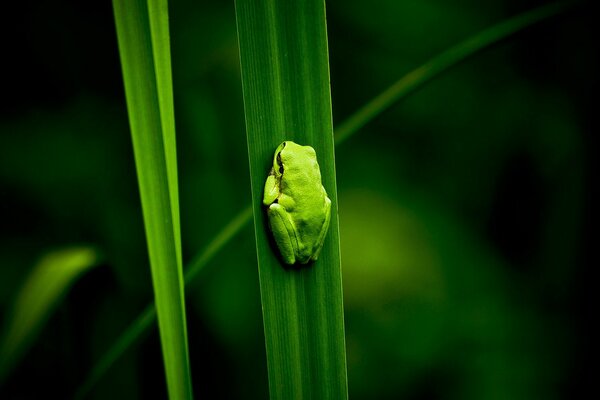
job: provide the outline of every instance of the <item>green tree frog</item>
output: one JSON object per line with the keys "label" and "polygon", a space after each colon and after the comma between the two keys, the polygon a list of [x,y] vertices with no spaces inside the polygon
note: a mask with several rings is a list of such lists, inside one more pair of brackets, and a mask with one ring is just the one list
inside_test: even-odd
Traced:
{"label": "green tree frog", "polygon": [[291,141],[285,141],[277,147],[274,155],[273,166],[267,178],[264,189],[263,203],[267,208],[269,224],[276,244],[285,263],[290,265],[298,263],[305,264],[318,258],[330,223],[331,213],[331,202],[321,182],[321,175],[315,151],[312,147],[299,145]]}

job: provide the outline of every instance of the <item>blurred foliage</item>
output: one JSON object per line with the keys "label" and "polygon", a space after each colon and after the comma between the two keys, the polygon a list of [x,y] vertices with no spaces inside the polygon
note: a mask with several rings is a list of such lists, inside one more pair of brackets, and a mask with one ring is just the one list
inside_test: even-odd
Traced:
{"label": "blurred foliage", "polygon": [[[590,319],[591,221],[593,131],[597,124],[592,101],[598,87],[599,61],[592,14],[584,8],[517,35],[455,68],[372,122],[337,151],[337,160],[350,398],[461,399],[571,398],[591,387]],[[37,259],[47,251],[75,243],[93,243],[105,256],[105,265],[86,274],[73,287],[0,392],[2,398],[70,397],[97,359],[151,299],[152,291],[112,14],[109,2],[94,4],[39,1],[32,4],[14,4],[1,28],[7,43],[0,126],[0,331],[6,329],[10,304]],[[238,212],[251,202],[233,1],[179,2],[170,4],[184,262],[188,261]],[[496,22],[542,3],[538,1],[495,0],[490,2],[443,0],[382,0],[375,2],[330,0],[327,5],[334,121],[341,121],[405,73],[451,45]],[[222,252],[187,291],[190,352],[195,393],[218,398],[266,398],[267,382],[254,239],[249,228]],[[166,392],[156,329],[119,361],[98,386],[92,398],[165,398]]]}
{"label": "blurred foliage", "polygon": [[55,251],[45,255],[34,267],[21,288],[16,294],[14,303],[6,323],[5,334],[0,342],[0,383],[2,383],[11,370],[27,350],[54,309],[71,285],[83,274],[98,262],[99,256],[95,250],[89,247],[79,246]]}

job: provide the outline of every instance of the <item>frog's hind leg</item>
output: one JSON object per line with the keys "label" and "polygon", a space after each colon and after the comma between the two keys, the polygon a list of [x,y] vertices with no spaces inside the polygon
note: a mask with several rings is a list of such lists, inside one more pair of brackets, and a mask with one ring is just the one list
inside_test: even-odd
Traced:
{"label": "frog's hind leg", "polygon": [[288,217],[284,207],[276,203],[274,203],[269,206],[268,211],[269,222],[273,235],[273,237],[279,249],[284,262],[291,265],[295,263],[296,259],[295,255],[298,251],[298,240],[296,236],[294,227]]}
{"label": "frog's hind leg", "polygon": [[325,197],[326,205],[326,218],[321,231],[319,234],[318,241],[316,242],[320,246],[316,250],[311,258],[312,261],[316,261],[322,249],[324,239],[328,231],[330,223],[331,217],[331,200],[327,197]]}

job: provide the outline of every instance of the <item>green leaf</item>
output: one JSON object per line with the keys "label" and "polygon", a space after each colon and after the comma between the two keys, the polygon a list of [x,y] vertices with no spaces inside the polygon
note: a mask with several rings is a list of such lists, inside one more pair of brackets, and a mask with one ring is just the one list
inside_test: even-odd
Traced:
{"label": "green leaf", "polygon": [[173,399],[192,399],[192,393],[188,351],[181,253],[175,136],[170,57],[167,0],[114,0],[113,5],[131,130],[149,254],[156,305],[169,397]]}
{"label": "green leaf", "polygon": [[99,257],[98,253],[91,247],[73,247],[49,253],[40,259],[27,278],[22,287],[16,294],[12,309],[9,313],[3,338],[0,344],[0,382],[5,378],[31,345],[44,324],[73,283],[93,266],[97,264]]}
{"label": "green leaf", "polygon": [[[236,10],[251,178],[254,218],[270,391],[271,399],[347,399],[346,363],[337,202],[327,43],[324,0],[259,1],[249,0],[236,0]],[[331,224],[319,260],[310,266],[299,268],[284,268],[270,245],[262,201],[264,184],[271,166],[275,149],[283,140],[292,140],[299,144],[312,146],[316,151],[321,170],[323,184],[332,200]]]}

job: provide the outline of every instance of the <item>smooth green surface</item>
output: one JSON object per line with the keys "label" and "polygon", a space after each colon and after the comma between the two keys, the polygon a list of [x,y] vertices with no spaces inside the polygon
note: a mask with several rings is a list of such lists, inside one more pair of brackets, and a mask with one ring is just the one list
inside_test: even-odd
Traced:
{"label": "smooth green surface", "polygon": [[168,391],[170,399],[192,399],[192,394],[187,337],[182,267],[176,156],[169,41],[167,1],[126,1],[114,0],[113,5],[132,137],[148,248]]}
{"label": "smooth green surface", "polygon": [[0,384],[27,350],[54,309],[73,283],[84,273],[97,264],[99,257],[97,252],[91,247],[74,247],[52,252],[42,257],[32,270],[21,288],[17,293],[0,342]]}
{"label": "smooth green surface", "polygon": [[[346,363],[335,168],[329,77],[328,55],[324,4],[322,0],[267,1],[237,0],[236,11],[251,179],[255,230],[270,392],[271,399],[342,399],[347,397]],[[262,201],[264,182],[272,164],[274,149],[285,140],[292,140],[299,144],[312,146],[319,156],[323,184],[332,200],[332,217],[328,235],[319,258],[315,263],[299,269],[291,269],[280,262],[270,242]]]}
{"label": "smooth green surface", "polygon": [[[545,18],[549,18],[560,10],[552,4],[519,15],[476,34],[454,47],[415,69],[403,77],[340,124],[335,130],[337,145],[359,131],[364,125],[369,123],[376,116],[430,82],[432,78],[441,74],[470,56],[479,53],[475,49],[482,50],[515,33]],[[153,306],[149,305],[147,309],[139,316],[95,365],[92,371],[79,391],[85,393],[97,382],[117,359],[148,329],[152,326],[153,318],[148,320],[144,317]],[[248,208],[239,214],[228,224],[220,232],[196,257],[191,263],[185,275],[186,284],[190,283],[210,260],[251,220],[251,210]],[[452,57],[443,56],[452,53]],[[425,70],[430,73],[418,73]],[[465,58],[457,57],[458,53]]]}

